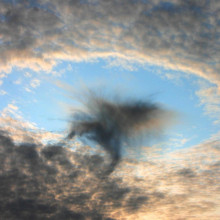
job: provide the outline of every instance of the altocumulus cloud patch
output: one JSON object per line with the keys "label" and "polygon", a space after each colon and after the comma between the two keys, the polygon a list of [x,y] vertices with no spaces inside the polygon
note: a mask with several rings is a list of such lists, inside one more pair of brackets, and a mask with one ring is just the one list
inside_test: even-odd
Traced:
{"label": "altocumulus cloud patch", "polygon": [[[219,216],[218,211],[219,201],[216,195],[219,190],[218,182],[219,170],[219,142],[210,142],[190,149],[174,152],[158,159],[148,158],[148,161],[139,161],[124,158],[111,175],[106,175],[109,164],[104,154],[97,153],[94,149],[85,146],[77,149],[71,149],[60,145],[43,145],[30,142],[15,145],[6,132],[1,131],[0,138],[0,160],[1,164],[0,179],[0,213],[2,219],[101,219],[118,219],[122,217],[126,219],[144,219],[148,218],[165,219],[204,219],[210,218],[218,220]],[[175,165],[172,158],[175,158]]]}
{"label": "altocumulus cloud patch", "polygon": [[103,157],[97,154],[86,152],[73,151],[63,146],[52,145],[48,146],[35,145],[34,143],[26,143],[15,145],[10,138],[5,132],[1,132],[0,140],[1,152],[1,172],[0,176],[1,188],[1,207],[0,205],[1,218],[6,219],[67,219],[114,219],[109,217],[114,209],[122,208],[127,211],[132,210],[137,211],[148,199],[147,195],[143,196],[136,187],[126,186],[120,177],[115,177],[103,178],[103,173],[102,169],[107,166]]}
{"label": "altocumulus cloud patch", "polygon": [[55,0],[51,2],[46,0],[30,1],[0,1],[0,27],[1,37],[0,46],[2,71],[11,71],[12,66],[27,67],[37,70],[41,69],[49,70],[61,60],[83,61],[88,60],[111,58],[132,62],[149,63],[163,66],[167,68],[183,70],[189,73],[193,73],[214,83],[219,85],[219,17],[218,19],[219,4],[219,0],[197,0],[193,1],[189,0],[153,1],[99,1],[95,0],[89,1],[65,1]]}

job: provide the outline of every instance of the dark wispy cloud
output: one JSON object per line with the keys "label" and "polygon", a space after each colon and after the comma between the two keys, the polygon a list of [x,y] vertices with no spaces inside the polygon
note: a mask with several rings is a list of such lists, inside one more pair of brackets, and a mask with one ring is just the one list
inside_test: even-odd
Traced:
{"label": "dark wispy cloud", "polygon": [[111,172],[119,161],[121,157],[122,145],[129,146],[130,141],[142,133],[146,138],[150,138],[150,136],[160,132],[165,123],[172,119],[172,113],[164,110],[160,106],[149,101],[141,100],[123,100],[118,98],[112,99],[96,94],[94,91],[91,91],[85,100],[84,111],[79,111],[74,113],[70,133],[69,131],[68,140],[76,136],[74,135],[86,135],[87,138],[94,141],[100,145],[104,150],[110,154],[112,160],[111,167]]}
{"label": "dark wispy cloud", "polygon": [[191,72],[212,82],[219,84],[219,17],[219,10],[220,6],[218,0],[204,0],[140,1],[101,1],[97,0],[87,1],[82,1],[78,0],[74,1],[62,1],[58,0],[50,1],[45,0],[31,1],[0,1],[0,48],[2,71],[14,65],[22,67],[31,67],[37,69],[42,68],[48,70],[59,60],[73,60],[77,61],[94,59],[99,58],[109,58],[126,60],[130,63],[134,61],[144,63],[150,63],[164,66],[168,68],[183,70]]}

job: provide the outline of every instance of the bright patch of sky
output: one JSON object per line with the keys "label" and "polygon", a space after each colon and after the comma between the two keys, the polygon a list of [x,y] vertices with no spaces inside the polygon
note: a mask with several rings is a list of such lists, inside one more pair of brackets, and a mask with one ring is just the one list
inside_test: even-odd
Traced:
{"label": "bright patch of sky", "polygon": [[[166,147],[171,149],[186,147],[197,144],[207,139],[213,134],[218,132],[218,125],[213,125],[213,120],[204,113],[204,108],[199,102],[196,92],[198,90],[197,77],[190,75],[184,74],[179,71],[173,71],[154,66],[140,66],[133,71],[119,67],[109,67],[105,61],[100,60],[95,62],[79,62],[81,63],[62,62],[48,74],[40,71],[37,75],[32,70],[28,69],[21,70],[14,68],[10,75],[8,75],[7,80],[3,80],[1,88],[8,93],[1,96],[0,108],[3,109],[10,103],[14,102],[26,120],[33,122],[40,128],[53,132],[66,130],[70,117],[70,107],[74,107],[77,103],[75,94],[89,88],[101,88],[99,92],[109,91],[114,95],[138,98],[151,100],[160,103],[167,108],[177,112],[179,115],[178,123],[168,130],[165,135],[165,143]],[[67,84],[72,88],[73,92],[57,86],[57,82]]]}

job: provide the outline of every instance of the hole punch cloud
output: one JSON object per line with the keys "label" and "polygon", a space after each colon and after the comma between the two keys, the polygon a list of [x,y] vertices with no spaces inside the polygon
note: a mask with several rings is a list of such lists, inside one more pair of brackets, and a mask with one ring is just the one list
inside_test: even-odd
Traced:
{"label": "hole punch cloud", "polygon": [[166,111],[160,106],[149,101],[130,99],[131,100],[113,99],[105,98],[98,95],[95,92],[91,92],[86,100],[84,111],[75,112],[72,117],[73,118],[70,131],[67,139],[72,139],[75,135],[84,136],[98,144],[111,156],[112,161],[111,166],[113,170],[120,160],[122,152],[122,146],[130,145],[129,142],[136,138],[136,140],[141,133],[149,139],[149,134],[160,133],[158,132],[165,124],[166,121],[168,125],[168,118],[171,118],[171,112]]}

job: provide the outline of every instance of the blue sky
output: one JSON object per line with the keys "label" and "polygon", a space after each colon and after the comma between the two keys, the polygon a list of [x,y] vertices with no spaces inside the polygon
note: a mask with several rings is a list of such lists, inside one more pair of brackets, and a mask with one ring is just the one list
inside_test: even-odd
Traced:
{"label": "blue sky", "polygon": [[[112,174],[114,178],[119,176],[126,182],[147,192],[147,196],[156,198],[149,213],[142,211],[130,214],[122,209],[113,211],[109,215],[101,213],[107,218],[118,219],[117,212],[130,219],[219,219],[218,200],[214,198],[217,192],[217,178],[220,164],[218,159],[220,142],[220,58],[220,22],[219,13],[220,5],[218,0],[162,0],[134,1],[70,0],[43,0],[29,1],[17,0],[9,1],[5,0],[0,3],[0,128],[8,133],[9,137],[16,143],[30,142],[48,148],[47,143],[59,143],[70,130],[73,109],[82,107],[80,100],[88,89],[97,91],[101,95],[114,96],[152,101],[168,111],[176,113],[172,123],[167,123],[160,135],[150,141],[146,140],[134,143],[141,146],[128,150]],[[75,143],[65,143],[82,152],[80,158],[90,158],[87,144],[94,146],[89,142],[77,138]],[[83,161],[68,159],[75,167],[79,163],[83,172],[87,169]],[[163,212],[163,205],[167,211],[175,209],[179,203],[183,207],[174,217],[169,211]],[[100,187],[90,179],[90,174],[95,175],[92,168],[86,171],[91,187]],[[161,201],[155,192],[159,192],[169,199],[169,206]],[[59,173],[61,169],[55,162],[52,167]],[[55,178],[63,187],[64,183],[57,174]],[[194,211],[189,207],[194,207],[192,201],[198,201]],[[96,159],[103,156],[103,152],[97,152]],[[140,186],[137,178],[141,178],[145,184]],[[37,149],[38,154],[43,157],[43,150]],[[211,179],[212,183],[206,182],[205,177]],[[207,188],[197,187],[203,183]],[[195,194],[189,195],[191,187]],[[18,165],[22,174],[23,165]],[[59,190],[54,190],[55,194],[59,195]],[[77,157],[74,151],[69,154]],[[160,184],[155,188],[154,181]],[[184,195],[182,200],[178,199],[180,195]],[[12,159],[6,152],[5,157]],[[3,141],[2,148],[7,149]],[[143,208],[147,206],[143,199]],[[81,175],[78,182],[83,182]],[[87,187],[82,184],[82,191]],[[30,160],[27,166],[32,167]],[[124,197],[123,204],[128,202]],[[76,195],[70,190],[70,195]],[[95,191],[88,187],[88,191]],[[149,178],[153,181],[147,183]],[[206,195],[201,194],[202,189]],[[20,145],[12,145],[19,148]]]}
{"label": "blue sky", "polygon": [[[34,123],[39,127],[52,132],[63,131],[67,129],[71,115],[71,111],[67,109],[77,105],[77,91],[82,91],[86,89],[97,88],[104,92],[105,88],[113,94],[126,94],[126,97],[132,97],[151,100],[157,102],[174,111],[179,115],[176,123],[166,134],[168,140],[174,138],[179,135],[189,140],[183,147],[188,147],[191,145],[196,144],[207,139],[213,134],[218,132],[219,126],[214,124],[210,116],[205,114],[204,105],[201,105],[198,96],[195,94],[198,89],[198,77],[192,76],[185,76],[183,72],[165,69],[157,66],[150,65],[140,66],[133,70],[126,69],[122,67],[113,67],[107,66],[106,61],[99,60],[95,62],[84,62],[80,63],[70,62],[62,62],[54,69],[57,73],[52,76],[44,72],[35,73],[30,69],[21,70],[14,68],[2,85],[2,88],[7,94],[1,96],[1,109],[7,108],[7,105],[13,103],[18,107],[24,120],[30,121]],[[72,86],[72,91],[58,86],[59,83],[67,84],[71,88]],[[169,79],[170,74],[175,78]],[[34,84],[35,80],[38,83]]]}

